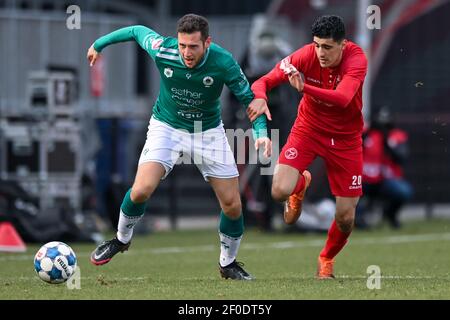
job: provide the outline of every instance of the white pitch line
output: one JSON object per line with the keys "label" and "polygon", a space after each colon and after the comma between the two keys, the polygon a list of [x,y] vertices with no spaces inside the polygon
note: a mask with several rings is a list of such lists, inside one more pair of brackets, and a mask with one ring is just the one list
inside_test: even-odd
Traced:
{"label": "white pitch line", "polygon": [[[431,234],[406,235],[394,236],[350,239],[349,245],[390,245],[421,242],[442,241],[450,241],[450,233],[435,233]],[[241,246],[241,250],[256,250],[269,248],[282,250],[287,249],[307,247],[320,247],[324,245],[325,239],[304,241],[300,240],[296,241],[285,241],[270,243],[243,243]],[[170,254],[185,253],[206,252],[217,251],[219,246],[210,244],[212,245],[206,245],[182,247],[178,246],[174,247],[165,247],[150,249],[144,249],[132,250],[124,254],[128,255],[149,254]],[[9,261],[17,261],[30,260],[34,258],[34,255],[17,255],[0,257],[0,262]],[[88,257],[91,252],[78,252],[76,257]]]}

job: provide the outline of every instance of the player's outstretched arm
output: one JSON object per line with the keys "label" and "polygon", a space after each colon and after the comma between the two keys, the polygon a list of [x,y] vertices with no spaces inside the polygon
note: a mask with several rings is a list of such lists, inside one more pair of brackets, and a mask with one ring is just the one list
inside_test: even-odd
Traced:
{"label": "player's outstretched arm", "polygon": [[[247,112],[251,104],[255,104],[254,95],[251,89],[248,81],[241,68],[230,54],[224,64],[227,68],[224,72],[226,79],[225,83],[237,98],[246,108]],[[264,101],[266,104],[266,109],[258,115],[256,109],[251,121],[252,122],[253,136],[255,143],[255,149],[258,150],[260,146],[264,146],[264,157],[270,157],[272,150],[272,144],[267,132],[267,118],[271,119],[270,113],[267,107],[267,102],[263,99],[258,99]]]}
{"label": "player's outstretched arm", "polygon": [[88,51],[88,59],[92,64],[92,60],[89,59],[94,59],[94,64],[96,57],[95,52],[98,54],[106,47],[112,44],[129,41],[135,41],[145,50],[149,53],[152,59],[156,53],[156,49],[160,47],[155,44],[157,43],[159,44],[163,41],[164,37],[163,37],[151,29],[147,27],[140,25],[135,25],[116,30],[97,39]]}

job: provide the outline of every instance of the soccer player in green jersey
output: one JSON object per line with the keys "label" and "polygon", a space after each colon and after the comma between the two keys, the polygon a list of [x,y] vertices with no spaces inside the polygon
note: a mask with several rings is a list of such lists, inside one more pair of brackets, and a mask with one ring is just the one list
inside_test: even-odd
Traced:
{"label": "soccer player in green jersey", "polygon": [[[210,40],[208,22],[204,17],[188,13],[180,19],[177,26],[177,38],[165,37],[144,26],[132,26],[120,29],[97,39],[88,51],[87,56],[91,66],[95,63],[101,51],[107,46],[115,43],[134,40],[146,51],[155,62],[160,74],[160,93],[154,105],[146,141],[141,154],[134,184],[124,197],[121,207],[117,234],[115,238],[99,245],[91,255],[91,262],[96,265],[102,265],[110,261],[115,254],[127,250],[130,245],[134,227],[144,213],[146,203],[159,184],[170,172],[181,155],[192,158],[204,177],[211,185],[219,201],[221,208],[219,228],[220,246],[219,269],[222,277],[240,280],[250,280],[254,278],[242,268],[242,263],[236,261],[237,252],[243,235],[244,227],[238,183],[238,173],[233,154],[227,140],[221,119],[220,103],[219,98],[225,84],[246,108],[254,97],[247,80],[240,67],[230,53]],[[271,141],[267,136],[266,117],[264,113],[253,122],[253,133],[256,149],[263,146],[266,158],[271,154]]]}

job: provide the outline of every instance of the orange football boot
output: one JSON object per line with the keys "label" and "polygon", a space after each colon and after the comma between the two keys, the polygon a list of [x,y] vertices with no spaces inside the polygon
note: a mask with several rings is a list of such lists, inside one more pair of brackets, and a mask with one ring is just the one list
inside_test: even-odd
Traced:
{"label": "orange football boot", "polygon": [[319,279],[334,279],[335,277],[333,273],[334,259],[331,259],[324,257],[319,256],[318,261],[318,265],[316,277]]}
{"label": "orange football boot", "polygon": [[305,180],[305,185],[302,191],[298,193],[291,195],[285,203],[284,216],[284,220],[286,224],[293,224],[297,221],[300,216],[302,209],[302,202],[304,198],[306,191],[310,184],[312,179],[311,174],[308,170],[304,170],[302,174]]}

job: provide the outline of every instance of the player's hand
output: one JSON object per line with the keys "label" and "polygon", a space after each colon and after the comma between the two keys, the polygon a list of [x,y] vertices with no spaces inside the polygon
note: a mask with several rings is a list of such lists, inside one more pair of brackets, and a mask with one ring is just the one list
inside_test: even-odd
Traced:
{"label": "player's hand", "polygon": [[304,81],[301,74],[300,73],[293,65],[289,63],[285,63],[284,72],[288,77],[289,79],[290,84],[300,92],[302,92],[304,87]]}
{"label": "player's hand", "polygon": [[264,153],[263,153],[266,158],[268,158],[271,156],[272,152],[272,144],[271,140],[267,137],[260,137],[262,138],[258,138],[255,142],[255,149],[258,150],[260,146],[264,145]]}
{"label": "player's hand", "polygon": [[298,70],[296,70],[288,74],[289,81],[291,85],[292,86],[298,90],[299,92],[303,92],[304,86],[304,81],[302,77],[302,76]]}
{"label": "player's hand", "polygon": [[272,120],[270,111],[269,110],[267,103],[265,99],[257,98],[252,101],[247,108],[247,114],[251,122],[255,121],[257,117],[265,113],[268,119],[268,120]]}
{"label": "player's hand", "polygon": [[93,45],[91,45],[91,46],[88,50],[87,54],[87,58],[89,62],[91,67],[95,64],[96,60],[99,58],[100,54],[95,50]]}

